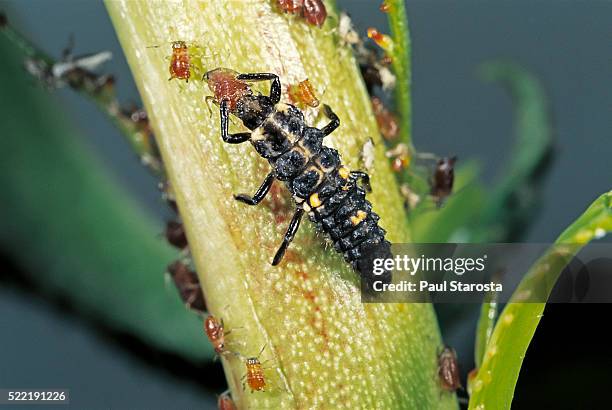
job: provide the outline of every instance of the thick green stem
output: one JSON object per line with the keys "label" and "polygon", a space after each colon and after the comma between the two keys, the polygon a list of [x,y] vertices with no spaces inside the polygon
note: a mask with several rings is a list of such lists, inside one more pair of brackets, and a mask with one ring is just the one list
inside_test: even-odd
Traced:
{"label": "thick green stem", "polygon": [[[352,53],[341,46],[330,20],[320,29],[306,25],[302,20],[279,13],[272,1],[159,2],[107,1],[107,6],[152,121],[169,179],[176,195],[194,259],[211,312],[223,318],[227,329],[232,331],[227,340],[228,349],[253,357],[265,346],[260,361],[265,362],[266,392],[245,393],[240,380],[246,372],[243,359],[227,355],[222,361],[232,393],[241,408],[456,408],[454,396],[440,391],[436,376],[437,350],[442,342],[431,305],[361,304],[356,275],[305,220],[282,265],[273,268],[269,263],[285,231],[293,206],[284,188],[276,183],[271,196],[256,208],[233,201],[233,193],[255,191],[269,167],[248,145],[232,146],[221,142],[217,109],[210,114],[204,99],[209,93],[198,72],[188,83],[168,80],[168,57],[171,41],[184,40],[202,50],[193,62],[197,72],[223,66],[242,72],[272,71],[280,75],[284,86],[308,79],[320,93],[320,98],[338,113],[342,126],[325,142],[339,150],[345,163],[353,169],[364,168],[359,156],[364,143],[371,137],[376,145],[375,165],[369,171],[373,185],[372,202],[391,241],[400,242],[410,239],[404,229],[404,215],[395,180],[389,166]],[[316,108],[304,111],[309,124],[321,125],[327,121]],[[152,45],[168,45],[160,48],[146,48]]]}
{"label": "thick green stem", "polygon": [[408,19],[405,7],[405,0],[386,0],[389,7],[389,22],[394,44],[392,52],[393,66],[397,78],[397,82],[395,92],[395,98],[398,112],[402,120],[400,131],[402,141],[412,147],[412,118],[411,95],[411,46],[410,41]]}

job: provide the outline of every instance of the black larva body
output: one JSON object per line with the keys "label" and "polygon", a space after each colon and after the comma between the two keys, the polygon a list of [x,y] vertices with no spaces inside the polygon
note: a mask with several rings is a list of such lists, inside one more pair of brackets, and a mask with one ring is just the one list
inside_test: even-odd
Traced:
{"label": "black larva body", "polygon": [[[271,96],[255,95],[249,92],[238,99],[232,113],[238,117],[251,132],[247,139],[246,133],[228,135],[226,130],[228,106],[221,102],[222,134],[227,142],[250,141],[258,153],[269,161],[273,169],[253,198],[243,195],[235,196],[238,200],[254,205],[263,199],[274,179],[283,181],[291,193],[298,207],[287,232],[283,244],[275,256],[273,264],[279,263],[297,228],[302,214],[306,213],[319,229],[328,234],[332,240],[335,248],[362,276],[369,288],[372,277],[372,258],[391,258],[390,244],[385,238],[385,231],[378,224],[379,216],[372,211],[372,205],[366,198],[366,191],[357,181],[362,180],[362,185],[369,187],[367,174],[360,172],[352,172],[342,165],[338,151],[323,145],[323,138],[339,126],[339,120],[329,107],[324,107],[325,113],[331,120],[330,124],[320,129],[308,126],[301,111],[293,105],[280,103],[280,84],[275,74],[243,74],[236,78],[243,80],[272,80]],[[375,278],[386,282],[390,281],[390,273]]]}

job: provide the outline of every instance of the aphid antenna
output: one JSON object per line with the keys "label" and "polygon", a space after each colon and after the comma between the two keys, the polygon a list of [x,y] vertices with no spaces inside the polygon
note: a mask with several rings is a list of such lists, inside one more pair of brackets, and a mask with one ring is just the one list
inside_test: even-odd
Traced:
{"label": "aphid antenna", "polygon": [[74,32],[70,33],[68,37],[68,41],[66,46],[62,51],[62,60],[64,61],[68,61],[73,58],[73,54],[72,53],[76,45],[76,42]]}
{"label": "aphid antenna", "polygon": [[226,395],[231,396],[231,392],[229,388],[228,387],[225,391],[221,392],[218,396],[220,397]]}
{"label": "aphid antenna", "polygon": [[260,357],[267,346],[267,343],[265,344],[264,345],[257,356],[254,357],[258,359],[260,358],[258,357]]}
{"label": "aphid antenna", "polygon": [[414,152],[413,154],[415,158],[420,159],[426,161],[438,161],[441,157],[437,155],[432,153],[422,152]]}

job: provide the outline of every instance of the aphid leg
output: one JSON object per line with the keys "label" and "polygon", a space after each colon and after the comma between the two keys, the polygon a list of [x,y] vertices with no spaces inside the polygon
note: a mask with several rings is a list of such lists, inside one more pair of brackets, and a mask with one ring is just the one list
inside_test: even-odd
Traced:
{"label": "aphid leg", "polygon": [[370,178],[368,174],[362,171],[351,171],[350,175],[356,180],[361,180],[362,186],[367,192],[371,192],[372,191],[370,182]]}
{"label": "aphid leg", "polygon": [[330,119],[329,123],[321,129],[325,137],[326,136],[333,132],[340,125],[340,121],[338,117],[327,104],[323,104],[323,110],[324,114]]}
{"label": "aphid leg", "polygon": [[237,144],[242,143],[250,139],[251,134],[247,132],[231,134],[229,134],[229,108],[227,100],[222,100],[220,106],[221,128],[221,135],[224,142],[232,144]]}
{"label": "aphid leg", "polygon": [[250,81],[264,81],[269,80],[272,82],[270,90],[270,98],[273,104],[280,102],[281,96],[281,85],[279,77],[273,73],[249,73],[245,74],[241,74],[237,76],[237,80]]}
{"label": "aphid leg", "polygon": [[234,198],[239,201],[245,203],[249,205],[256,205],[260,203],[269,191],[271,187],[274,180],[274,173],[270,172],[256,192],[252,197],[245,194],[240,194],[234,195]]}
{"label": "aphid leg", "polygon": [[299,227],[301,219],[304,213],[304,209],[302,207],[298,207],[294,214],[287,230],[283,241],[280,247],[275,255],[271,265],[277,266],[280,263],[289,245],[292,241]]}

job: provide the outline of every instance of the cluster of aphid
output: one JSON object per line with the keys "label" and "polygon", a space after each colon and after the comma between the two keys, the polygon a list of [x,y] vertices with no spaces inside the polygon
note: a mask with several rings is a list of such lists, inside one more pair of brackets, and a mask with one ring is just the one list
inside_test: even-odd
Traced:
{"label": "cluster of aphid", "polygon": [[[367,30],[367,36],[385,53],[380,57],[378,50],[370,47],[364,42],[354,28],[348,15],[342,13],[339,22],[339,32],[344,43],[352,47],[359,63],[362,75],[371,98],[372,107],[381,136],[389,145],[398,137],[400,129],[399,121],[395,114],[385,107],[383,99],[376,95],[379,92],[386,93],[394,89],[396,82],[395,77],[390,68],[393,62],[390,56],[395,46],[391,37],[372,27]],[[454,181],[454,165],[457,157],[437,157],[430,154],[421,154],[414,152],[414,149],[403,143],[399,143],[387,150],[387,157],[391,159],[393,171],[401,175],[408,171],[415,172],[409,168],[414,159],[429,161],[434,161],[434,165],[427,178],[430,186],[429,195],[437,206],[441,206],[445,199],[451,194]],[[406,182],[401,185],[401,192],[409,209],[414,209],[421,201],[421,196],[412,190]],[[384,2],[380,7],[381,12],[389,12],[389,5]],[[363,158],[367,158],[364,152]],[[417,177],[423,178],[422,174]]]}
{"label": "cluster of aphid", "polygon": [[[249,141],[258,153],[270,163],[272,170],[254,195],[235,195],[236,200],[249,205],[256,205],[265,197],[275,179],[283,181],[293,196],[297,207],[283,241],[272,261],[273,266],[280,263],[299,226],[302,216],[306,213],[319,229],[329,235],[336,249],[361,275],[367,287],[371,278],[371,262],[372,258],[391,257],[390,245],[366,196],[369,186],[369,176],[364,172],[350,170],[342,164],[338,151],[322,144],[324,138],[340,125],[339,119],[327,105],[323,105],[323,112],[331,121],[321,129],[308,126],[299,107],[281,102],[281,82],[274,73],[240,74],[231,70],[220,68],[206,72],[203,78],[213,93],[213,100],[220,107],[222,139],[231,145]],[[161,162],[145,112],[140,109],[120,109],[113,92],[114,80],[111,75],[97,75],[93,70],[112,57],[109,52],[73,57],[70,47],[65,50],[62,60],[52,64],[43,59],[28,58],[25,68],[49,88],[58,88],[66,85],[95,94],[108,93],[109,108],[119,119],[131,123],[141,135],[140,153],[145,163],[158,165],[161,171]],[[354,30],[348,16],[342,14],[339,25],[342,39],[355,49],[368,90],[372,97],[372,105],[381,134],[386,141],[393,141],[398,136],[399,122],[374,93],[377,87],[386,92],[395,86],[395,78],[389,68],[391,61],[387,56],[379,58],[377,53],[367,48]],[[206,306],[197,275],[191,267],[187,239],[183,225],[177,221],[169,221],[164,234],[169,243],[183,252],[182,258],[167,267],[184,303],[191,309],[204,314]],[[237,357],[244,362],[246,370],[245,380],[252,391],[261,391],[267,388],[260,357],[245,357],[226,348],[224,323],[209,314],[204,321],[204,329],[217,354]],[[277,5],[285,12],[300,16],[309,24],[320,27],[328,16],[321,0],[277,0]],[[196,72],[188,44],[184,41],[174,41],[169,66],[170,79],[189,81]],[[438,205],[451,193],[455,158],[439,158],[432,177],[431,192]],[[455,352],[445,347],[439,357],[439,376],[444,390],[455,390],[460,386]],[[319,107],[319,101],[310,82],[306,79],[287,88],[289,100],[300,107]],[[413,154],[407,146],[398,144],[387,153],[393,160],[393,168],[397,173],[409,167]],[[368,29],[368,36],[387,52],[393,48],[392,39],[374,29]],[[255,94],[248,83],[254,81],[271,81],[270,95]],[[240,119],[249,132],[229,134],[228,127],[230,114]],[[224,392],[219,398],[219,409],[236,408],[229,394]],[[178,217],[178,210],[167,183],[162,183],[165,198]],[[377,280],[390,281],[388,272]],[[0,23],[6,26],[6,19],[0,15]]]}
{"label": "cluster of aphid", "polygon": [[[222,319],[218,319],[212,315],[208,315],[204,321],[204,330],[213,348],[218,355],[229,359],[236,358],[245,364],[245,373],[242,379],[244,389],[248,386],[251,392],[258,391],[266,391],[267,384],[263,365],[259,358],[263,352],[265,345],[261,350],[257,356],[253,356],[247,357],[236,351],[228,349],[225,337],[230,334],[230,330],[226,332],[224,324]],[[227,409],[235,409],[235,405],[228,390],[218,398],[218,406],[220,410]]]}
{"label": "cluster of aphid", "polygon": [[[58,89],[67,86],[77,91],[83,92],[95,99],[129,138],[130,142],[145,164],[155,173],[163,177],[161,159],[146,112],[142,109],[134,106],[122,107],[119,103],[114,89],[115,81],[113,76],[108,74],[99,74],[95,71],[113,56],[107,51],[77,56],[72,53],[74,42],[71,37],[70,43],[63,52],[60,60],[54,61],[31,51],[24,62],[25,70],[48,89]],[[169,221],[166,227],[165,236],[170,244],[183,251],[182,259],[170,264],[167,269],[177,287],[180,297],[189,308],[202,312],[206,310],[205,304],[196,273],[190,267],[187,240],[182,223],[176,221]],[[178,210],[167,182],[162,182],[160,186],[166,201],[178,217]],[[176,60],[181,58],[177,51],[174,51],[171,72],[176,72],[177,76],[184,76],[185,72]],[[0,19],[4,28],[8,27],[8,22],[3,14]]]}
{"label": "cluster of aphid", "polygon": [[307,23],[314,26],[321,27],[325,22],[327,15],[326,8],[322,0],[276,0],[276,3],[281,10],[287,13],[299,16]]}

